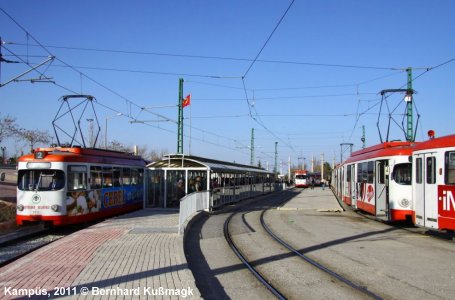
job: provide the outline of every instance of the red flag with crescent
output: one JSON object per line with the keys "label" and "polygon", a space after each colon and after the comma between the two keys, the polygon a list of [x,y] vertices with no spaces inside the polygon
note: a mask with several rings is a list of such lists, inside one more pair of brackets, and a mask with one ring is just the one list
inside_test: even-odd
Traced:
{"label": "red flag with crescent", "polygon": [[183,99],[182,106],[183,108],[190,105],[191,101],[191,94],[189,94]]}

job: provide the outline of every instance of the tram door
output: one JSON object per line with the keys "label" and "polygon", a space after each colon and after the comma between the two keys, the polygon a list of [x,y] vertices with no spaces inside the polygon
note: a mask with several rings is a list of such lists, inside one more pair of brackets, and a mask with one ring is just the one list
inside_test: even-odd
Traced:
{"label": "tram door", "polygon": [[388,160],[381,160],[375,162],[376,166],[375,167],[376,172],[375,181],[376,213],[376,217],[384,220],[388,220],[389,216],[389,208],[388,185]]}
{"label": "tram door", "polygon": [[355,179],[356,179],[355,166],[357,165],[353,164],[351,165],[349,165],[348,172],[350,172],[350,183],[349,181],[350,188],[349,186],[351,201],[351,205],[353,208],[357,208],[356,201],[357,201],[356,196],[356,188]]}
{"label": "tram door", "polygon": [[415,216],[415,225],[431,228],[438,228],[437,194],[438,196],[436,180],[436,158],[433,153],[420,153],[414,155],[415,184],[413,193]]}

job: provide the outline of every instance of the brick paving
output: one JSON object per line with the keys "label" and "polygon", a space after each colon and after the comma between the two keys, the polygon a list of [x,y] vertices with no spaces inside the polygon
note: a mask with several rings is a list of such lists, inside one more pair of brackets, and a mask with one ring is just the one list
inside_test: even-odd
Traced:
{"label": "brick paving", "polygon": [[[178,236],[178,213],[161,210],[146,209],[131,214],[111,219],[75,233],[42,248],[0,269],[0,299],[10,299],[19,298],[13,293],[24,293],[30,289],[38,293],[46,289],[51,298],[68,299],[196,299],[201,297],[195,285],[193,276],[187,265],[183,249],[183,236]],[[55,288],[61,288],[62,295],[55,295]],[[33,298],[41,298],[48,299],[48,295]]]}

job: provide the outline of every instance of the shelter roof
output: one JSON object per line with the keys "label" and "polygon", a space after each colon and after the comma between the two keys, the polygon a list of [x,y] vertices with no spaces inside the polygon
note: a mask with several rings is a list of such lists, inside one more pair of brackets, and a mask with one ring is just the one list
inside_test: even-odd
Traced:
{"label": "shelter roof", "polygon": [[258,167],[223,161],[207,158],[189,155],[181,154],[169,154],[171,155],[164,156],[162,160],[153,162],[147,165],[147,168],[158,169],[187,169],[206,168],[206,169],[218,172],[232,172],[245,173],[247,172],[256,173],[273,174],[273,172],[268,171]]}

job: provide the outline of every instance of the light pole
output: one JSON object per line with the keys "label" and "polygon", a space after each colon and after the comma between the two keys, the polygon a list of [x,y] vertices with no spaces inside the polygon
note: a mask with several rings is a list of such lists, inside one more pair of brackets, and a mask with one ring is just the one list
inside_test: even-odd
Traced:
{"label": "light pole", "polygon": [[1,147],[2,155],[2,164],[5,164],[5,153],[6,147]]}
{"label": "light pole", "polygon": [[108,119],[111,119],[115,117],[121,116],[123,115],[122,113],[118,113],[115,115],[106,117],[105,122],[105,149],[107,149],[108,139],[108,133],[107,135],[108,129]]}

